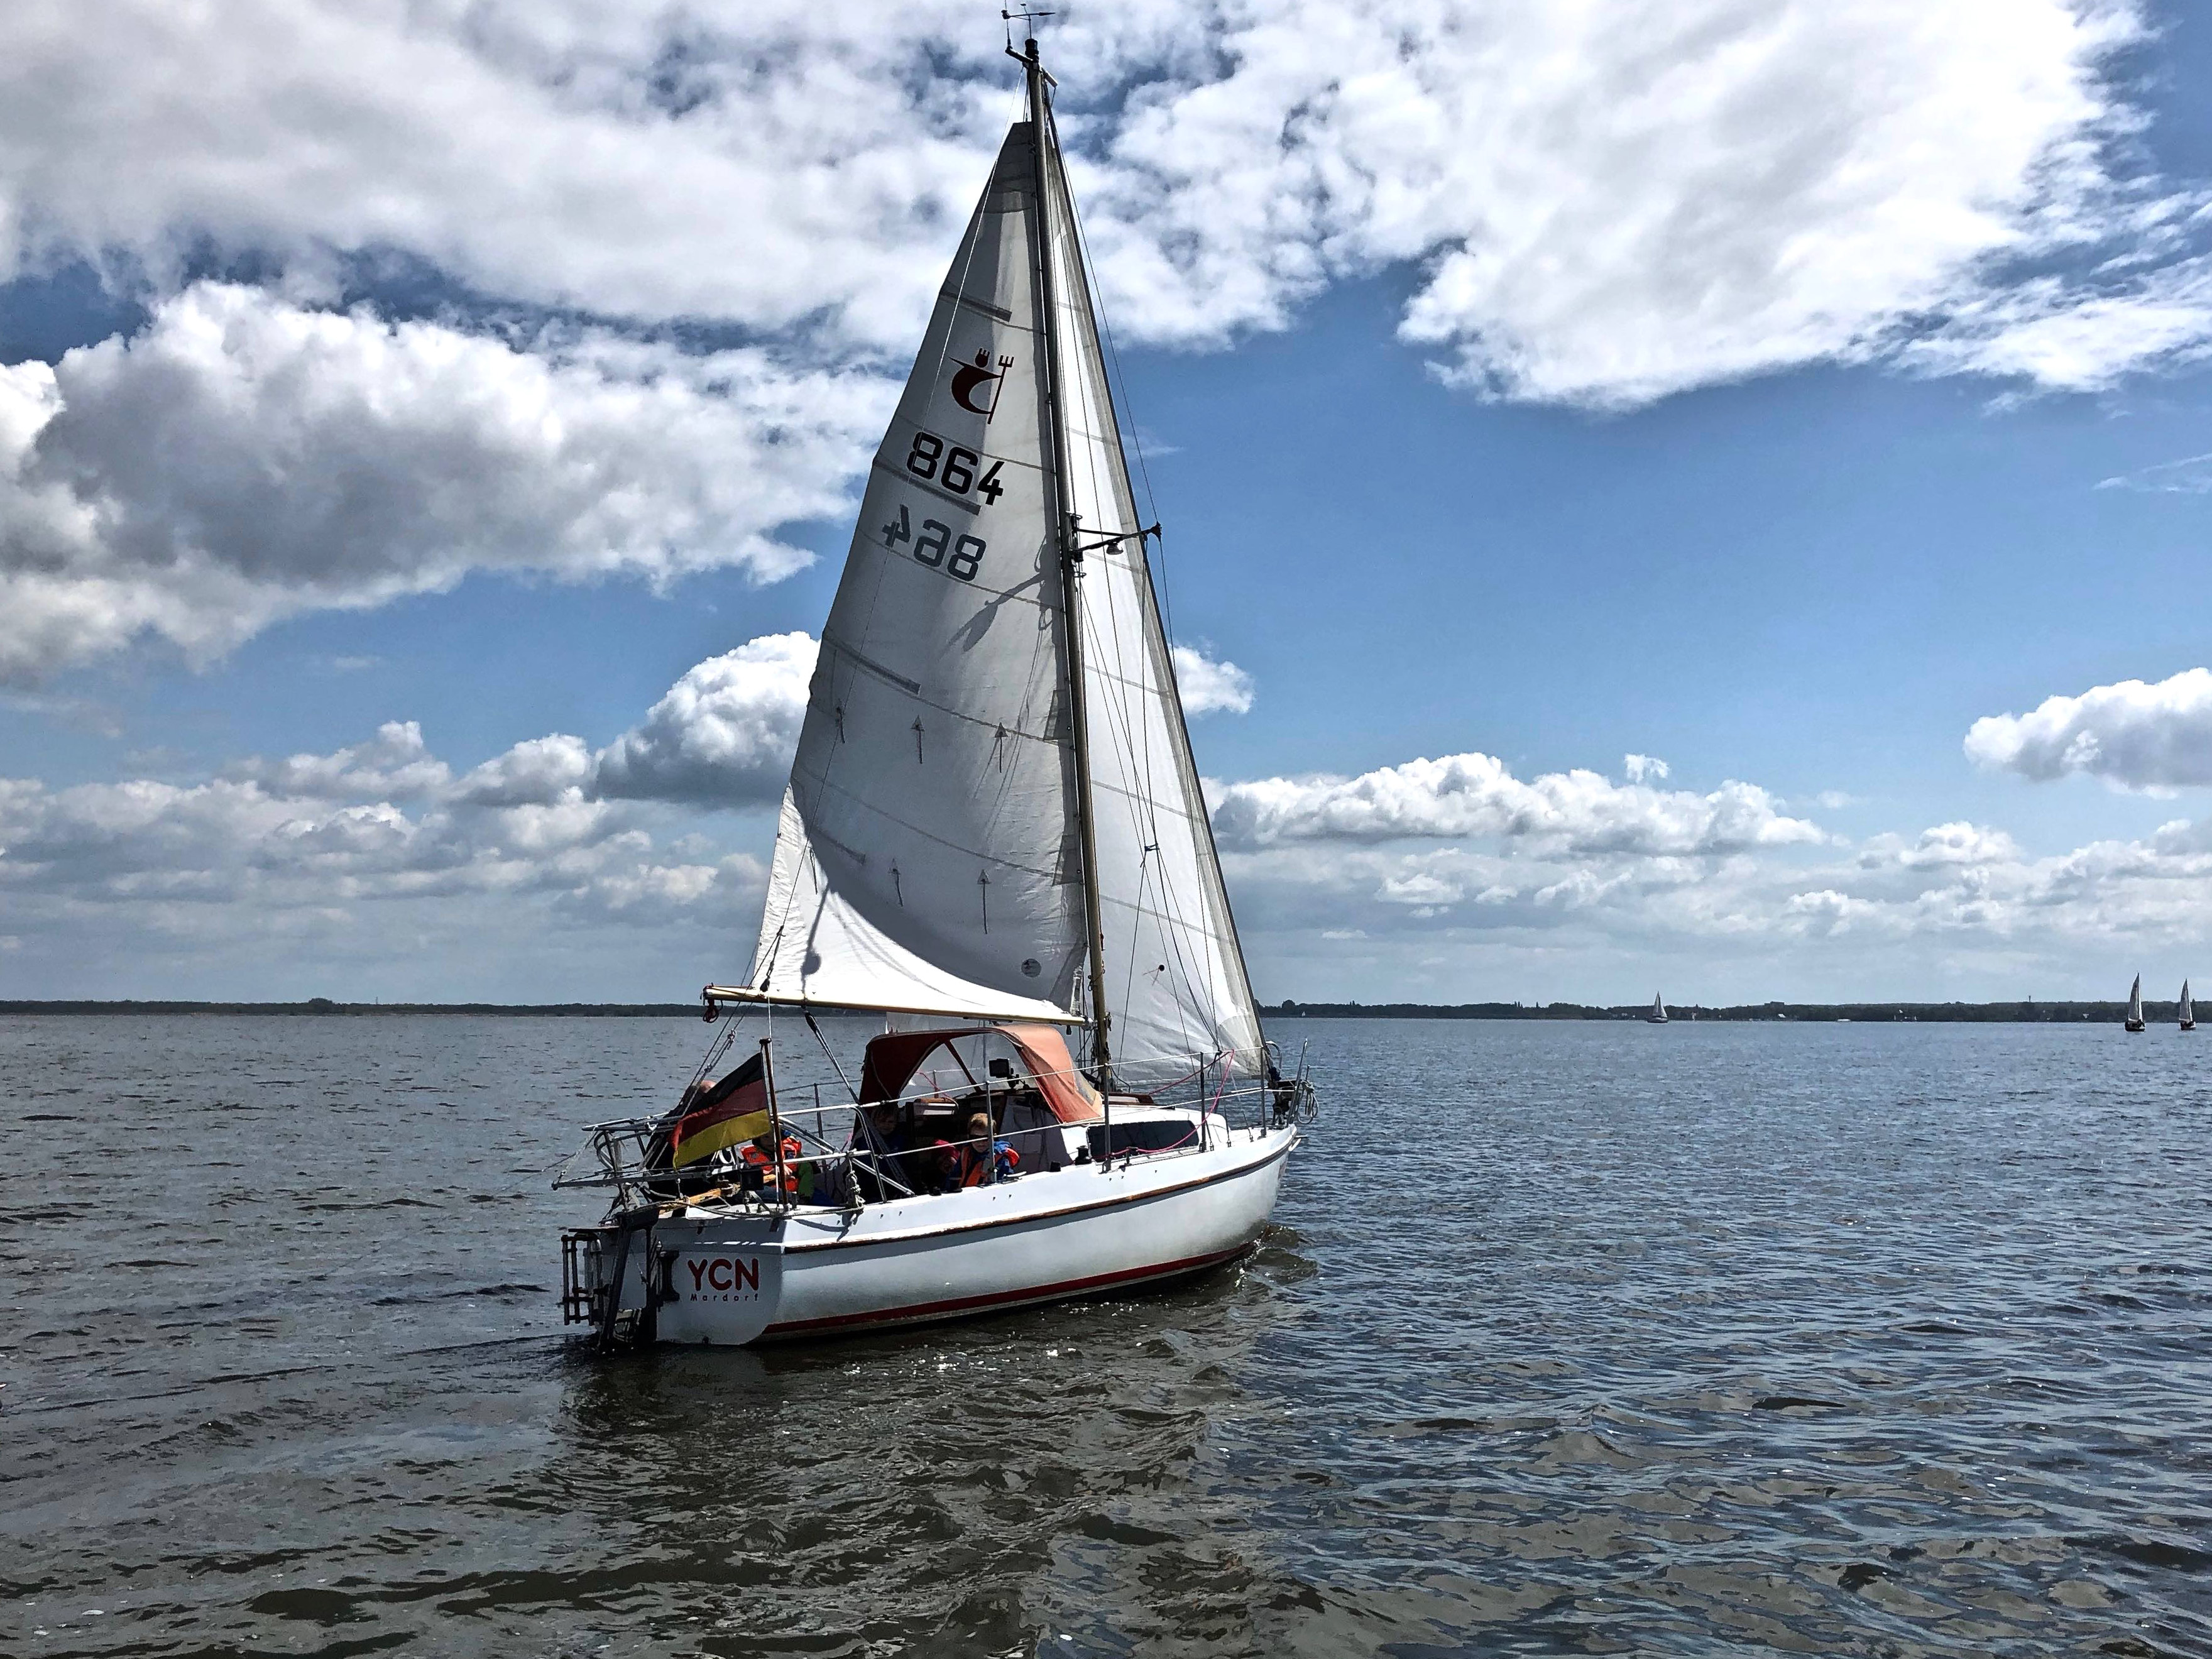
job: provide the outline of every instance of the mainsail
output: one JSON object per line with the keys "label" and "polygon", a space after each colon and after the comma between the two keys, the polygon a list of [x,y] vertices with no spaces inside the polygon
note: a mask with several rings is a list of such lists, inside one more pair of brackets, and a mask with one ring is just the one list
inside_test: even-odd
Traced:
{"label": "mainsail", "polygon": [[1265,1065],[1261,1037],[1189,746],[1102,355],[1080,240],[1041,75],[1030,58],[1032,118],[1012,126],[949,272],[895,417],[871,468],[858,526],[827,625],[787,789],[750,992],[773,1000],[984,1019],[1042,1019],[1089,1026],[1092,1055],[1127,1082],[1166,1079],[1218,1060],[1250,1073]]}

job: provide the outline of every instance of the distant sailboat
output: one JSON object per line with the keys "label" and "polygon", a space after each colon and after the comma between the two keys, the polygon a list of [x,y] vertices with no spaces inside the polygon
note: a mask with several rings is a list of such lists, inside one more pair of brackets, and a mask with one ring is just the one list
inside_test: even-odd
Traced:
{"label": "distant sailboat", "polygon": [[1655,1000],[1651,1010],[1644,1018],[1646,1023],[1655,1024],[1664,1024],[1669,1023],[1669,1017],[1661,995],[1655,993]]}
{"label": "distant sailboat", "polygon": [[2181,991],[2179,1004],[2179,1030],[2183,1032],[2193,1031],[2196,1026],[2188,981],[2185,980]]}
{"label": "distant sailboat", "polygon": [[2124,1030],[2130,1033],[2142,1033],[2145,1029],[2139,974],[2133,981],[2128,1011],[2124,1023]]}

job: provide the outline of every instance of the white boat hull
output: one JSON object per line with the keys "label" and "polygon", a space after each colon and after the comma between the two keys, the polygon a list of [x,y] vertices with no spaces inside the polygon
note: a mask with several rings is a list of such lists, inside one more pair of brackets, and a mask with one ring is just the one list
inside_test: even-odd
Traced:
{"label": "white boat hull", "polygon": [[827,1208],[676,1211],[629,1227],[603,1228],[596,1257],[613,1313],[640,1342],[737,1346],[921,1323],[1105,1291],[1203,1271],[1249,1251],[1269,1218],[1296,1129],[1216,1131],[1210,1150],[1133,1156],[1107,1169],[1090,1163],[951,1194],[881,1201],[849,1212]]}

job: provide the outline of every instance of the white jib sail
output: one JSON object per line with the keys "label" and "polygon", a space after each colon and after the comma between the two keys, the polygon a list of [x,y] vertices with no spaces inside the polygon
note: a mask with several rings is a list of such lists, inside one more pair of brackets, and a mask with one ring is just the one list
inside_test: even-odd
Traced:
{"label": "white jib sail", "polygon": [[1265,1067],[1263,1038],[1228,902],[1181,707],[1100,346],[1094,311],[1060,150],[1046,133],[1048,225],[1068,463],[1067,501],[1085,551],[1079,589],[1088,738],[1110,1049],[1115,1078],[1131,1085],[1167,1080],[1224,1057],[1237,1073],[1252,1074]]}
{"label": "white jib sail", "polygon": [[782,813],[751,985],[757,991],[830,1004],[984,1018],[1073,1020],[1085,949],[1065,680],[1060,574],[1047,518],[1044,477],[1048,451],[1029,219],[1035,209],[1030,127],[1012,130],[952,265],[902,397],[869,474],[858,525],[827,624]]}

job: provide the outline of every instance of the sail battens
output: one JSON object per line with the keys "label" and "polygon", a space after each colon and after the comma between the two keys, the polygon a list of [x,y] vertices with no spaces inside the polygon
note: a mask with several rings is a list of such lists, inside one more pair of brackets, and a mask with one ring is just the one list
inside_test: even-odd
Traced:
{"label": "sail battens", "polygon": [[975,715],[929,696],[920,683],[905,678],[825,637],[823,642],[853,662],[855,666],[900,690],[921,708],[935,712],[949,719],[989,730],[996,737],[1058,746],[1059,740],[1049,729],[1030,730],[1026,725]]}
{"label": "sail battens", "polygon": [[[826,779],[814,781],[822,791],[842,793],[856,809],[872,813],[890,826],[945,850],[1010,872],[1024,873],[1041,879],[1056,878],[1057,863],[1048,866],[1036,866],[1008,856],[1004,853],[973,847],[934,835],[925,828],[839,788]],[[812,833],[813,838],[865,863],[866,856],[817,829]]]}
{"label": "sail battens", "polygon": [[822,641],[823,645],[839,653],[855,666],[917,697],[921,696],[921,688],[919,682],[897,674],[851,647],[825,631]]}
{"label": "sail battens", "polygon": [[1012,323],[1014,319],[1013,313],[1008,309],[951,289],[939,289],[940,298],[951,301],[957,304],[989,316],[1000,321]]}

